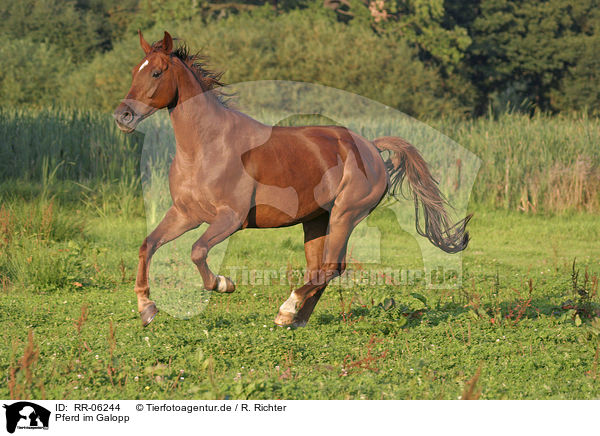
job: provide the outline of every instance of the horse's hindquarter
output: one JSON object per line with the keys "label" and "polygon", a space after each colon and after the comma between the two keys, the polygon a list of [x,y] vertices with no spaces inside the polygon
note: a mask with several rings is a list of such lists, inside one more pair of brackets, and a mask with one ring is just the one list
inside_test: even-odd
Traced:
{"label": "horse's hindquarter", "polygon": [[330,208],[344,185],[350,182],[357,195],[366,195],[374,189],[385,190],[386,176],[382,161],[375,147],[363,138],[341,127],[333,126],[311,126],[307,127],[274,127],[271,135],[267,142],[244,153],[241,157],[244,170],[255,182],[255,197],[244,227],[278,227],[292,225],[319,215]]}

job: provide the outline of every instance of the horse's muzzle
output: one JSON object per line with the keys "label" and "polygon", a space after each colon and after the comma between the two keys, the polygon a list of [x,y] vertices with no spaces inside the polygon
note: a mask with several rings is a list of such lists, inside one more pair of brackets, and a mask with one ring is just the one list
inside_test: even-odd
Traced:
{"label": "horse's muzzle", "polygon": [[126,133],[130,133],[135,130],[142,117],[136,115],[136,113],[127,105],[122,103],[117,108],[113,114],[113,116],[119,129]]}

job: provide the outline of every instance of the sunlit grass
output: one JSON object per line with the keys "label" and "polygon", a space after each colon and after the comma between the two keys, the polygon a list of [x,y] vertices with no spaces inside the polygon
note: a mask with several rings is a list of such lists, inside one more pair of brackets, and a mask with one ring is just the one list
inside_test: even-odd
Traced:
{"label": "sunlit grass", "polygon": [[[289,287],[276,280],[238,280],[238,290],[230,295],[212,294],[204,310],[187,320],[162,311],[146,330],[140,326],[133,289],[138,247],[147,231],[143,217],[98,216],[92,209],[77,213],[71,206],[57,206],[53,216],[68,216],[83,224],[82,231],[67,232],[60,221],[51,221],[52,230],[44,233],[37,226],[23,227],[28,215],[16,211],[32,211],[32,205],[15,199],[4,208],[15,211],[13,238],[0,253],[0,265],[24,261],[25,269],[5,282],[0,297],[0,327],[3,331],[0,370],[11,383],[0,385],[0,395],[56,398],[458,398],[481,364],[482,370],[477,384],[483,398],[599,398],[600,388],[594,362],[598,341],[592,330],[592,320],[563,307],[569,300],[578,305],[571,281],[572,264],[575,257],[582,281],[586,270],[593,309],[598,310],[600,302],[592,279],[600,273],[597,219],[588,215],[544,217],[513,213],[477,211],[471,225],[472,243],[465,253],[463,287],[455,290],[430,290],[421,283],[398,285],[331,285],[324,294],[307,328],[298,330],[279,329],[272,322],[278,307],[289,294]],[[229,273],[232,267],[249,271],[280,270],[303,267],[302,236],[299,226],[285,229],[243,231],[232,237],[220,272]],[[413,237],[399,230],[386,213],[375,213],[371,223],[385,234],[381,255],[385,262],[403,268],[420,266],[420,251]],[[29,330],[40,357],[22,360],[26,345]],[[39,269],[38,257],[46,260],[53,267]],[[199,275],[192,277],[194,287],[201,282]],[[22,362],[29,361],[30,379]]]}

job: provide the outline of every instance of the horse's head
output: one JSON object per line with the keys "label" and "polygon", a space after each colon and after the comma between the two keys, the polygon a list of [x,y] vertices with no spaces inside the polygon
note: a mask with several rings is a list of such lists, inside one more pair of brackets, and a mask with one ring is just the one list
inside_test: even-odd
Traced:
{"label": "horse's head", "polygon": [[169,33],[165,31],[163,41],[150,46],[143,37],[141,31],[139,31],[140,44],[146,55],[140,63],[132,69],[132,85],[126,97],[116,109],[113,115],[119,128],[127,133],[132,132],[141,121],[160,109],[171,106],[177,100],[177,84],[174,70],[170,55],[173,48],[173,40]]}

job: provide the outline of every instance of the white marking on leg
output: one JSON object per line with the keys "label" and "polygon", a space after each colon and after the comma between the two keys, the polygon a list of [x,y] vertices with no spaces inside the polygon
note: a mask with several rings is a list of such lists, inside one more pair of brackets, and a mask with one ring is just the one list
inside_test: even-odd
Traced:
{"label": "white marking on leg", "polygon": [[227,288],[227,282],[225,278],[225,277],[218,275],[216,276],[217,280],[217,290],[220,292],[226,292]]}
{"label": "white marking on leg", "polygon": [[296,296],[294,292],[292,292],[292,293],[288,299],[281,305],[280,310],[281,312],[285,312],[294,314],[298,313],[296,308],[299,301],[298,297]]}
{"label": "white marking on leg", "polygon": [[144,60],[146,61],[139,67],[138,72],[140,72],[144,67],[148,65],[149,61],[148,60]]}

